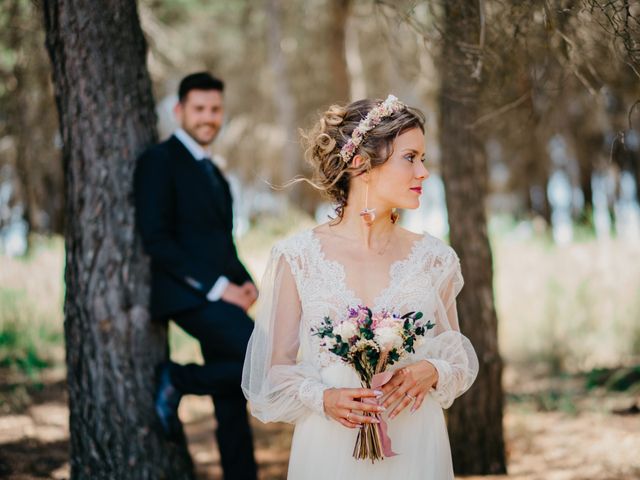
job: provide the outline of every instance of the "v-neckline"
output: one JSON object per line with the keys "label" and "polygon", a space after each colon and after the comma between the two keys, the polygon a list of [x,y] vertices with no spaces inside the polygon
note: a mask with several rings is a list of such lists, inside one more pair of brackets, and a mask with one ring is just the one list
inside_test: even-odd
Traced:
{"label": "v-neckline", "polygon": [[397,283],[395,277],[402,266],[411,263],[418,251],[419,245],[429,237],[427,233],[413,241],[410,251],[405,257],[394,261],[389,265],[387,285],[380,290],[378,294],[373,297],[370,305],[366,305],[363,299],[348,285],[345,265],[337,260],[327,258],[321,241],[312,227],[309,232],[312,241],[315,245],[320,261],[332,266],[339,272],[339,278],[337,281],[341,283],[340,287],[349,299],[349,306],[354,307],[361,305],[366,306],[374,312],[378,312],[380,307],[390,307],[387,305],[383,305],[383,300],[389,293]]}

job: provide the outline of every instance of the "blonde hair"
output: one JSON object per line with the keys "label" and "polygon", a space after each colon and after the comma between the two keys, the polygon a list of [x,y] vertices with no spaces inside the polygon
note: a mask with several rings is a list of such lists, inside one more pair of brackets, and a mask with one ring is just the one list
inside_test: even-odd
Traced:
{"label": "blonde hair", "polygon": [[357,167],[352,166],[353,162],[345,163],[339,151],[351,137],[354,130],[367,115],[370,110],[380,104],[383,100],[373,99],[363,99],[344,106],[333,105],[323,113],[319,121],[308,132],[301,131],[305,152],[305,158],[313,170],[313,179],[302,179],[324,193],[336,205],[336,223],[341,220],[346,206],[351,179],[385,163],[393,153],[393,141],[401,134],[410,129],[419,128],[424,132],[425,115],[417,108],[407,107],[385,118],[375,127],[367,132],[364,139],[357,149],[354,156],[359,154],[364,161]]}

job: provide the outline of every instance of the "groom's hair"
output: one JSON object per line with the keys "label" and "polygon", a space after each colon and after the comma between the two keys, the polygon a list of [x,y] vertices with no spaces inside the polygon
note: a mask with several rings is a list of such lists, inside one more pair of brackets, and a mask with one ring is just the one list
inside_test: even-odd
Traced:
{"label": "groom's hair", "polygon": [[193,73],[183,78],[180,83],[178,93],[179,101],[183,102],[191,90],[217,90],[223,93],[224,89],[224,82],[207,72],[196,72],[198,73]]}

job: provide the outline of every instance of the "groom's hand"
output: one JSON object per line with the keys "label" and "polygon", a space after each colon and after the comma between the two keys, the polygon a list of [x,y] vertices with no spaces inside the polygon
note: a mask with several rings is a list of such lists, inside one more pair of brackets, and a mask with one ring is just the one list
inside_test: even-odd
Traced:
{"label": "groom's hand", "polygon": [[256,287],[253,283],[254,282],[246,281],[242,286],[242,287],[247,293],[249,297],[250,301],[249,307],[254,304],[258,297],[258,291]]}
{"label": "groom's hand", "polygon": [[221,300],[233,304],[237,306],[246,312],[255,301],[251,293],[248,288],[233,283],[229,283],[221,297]]}

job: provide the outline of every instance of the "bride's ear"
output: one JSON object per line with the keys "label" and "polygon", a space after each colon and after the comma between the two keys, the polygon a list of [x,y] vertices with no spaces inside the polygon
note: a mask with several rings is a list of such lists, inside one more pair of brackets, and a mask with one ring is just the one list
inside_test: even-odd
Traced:
{"label": "bride's ear", "polygon": [[351,167],[355,169],[361,167],[364,162],[364,160],[362,156],[358,154],[353,157]]}

